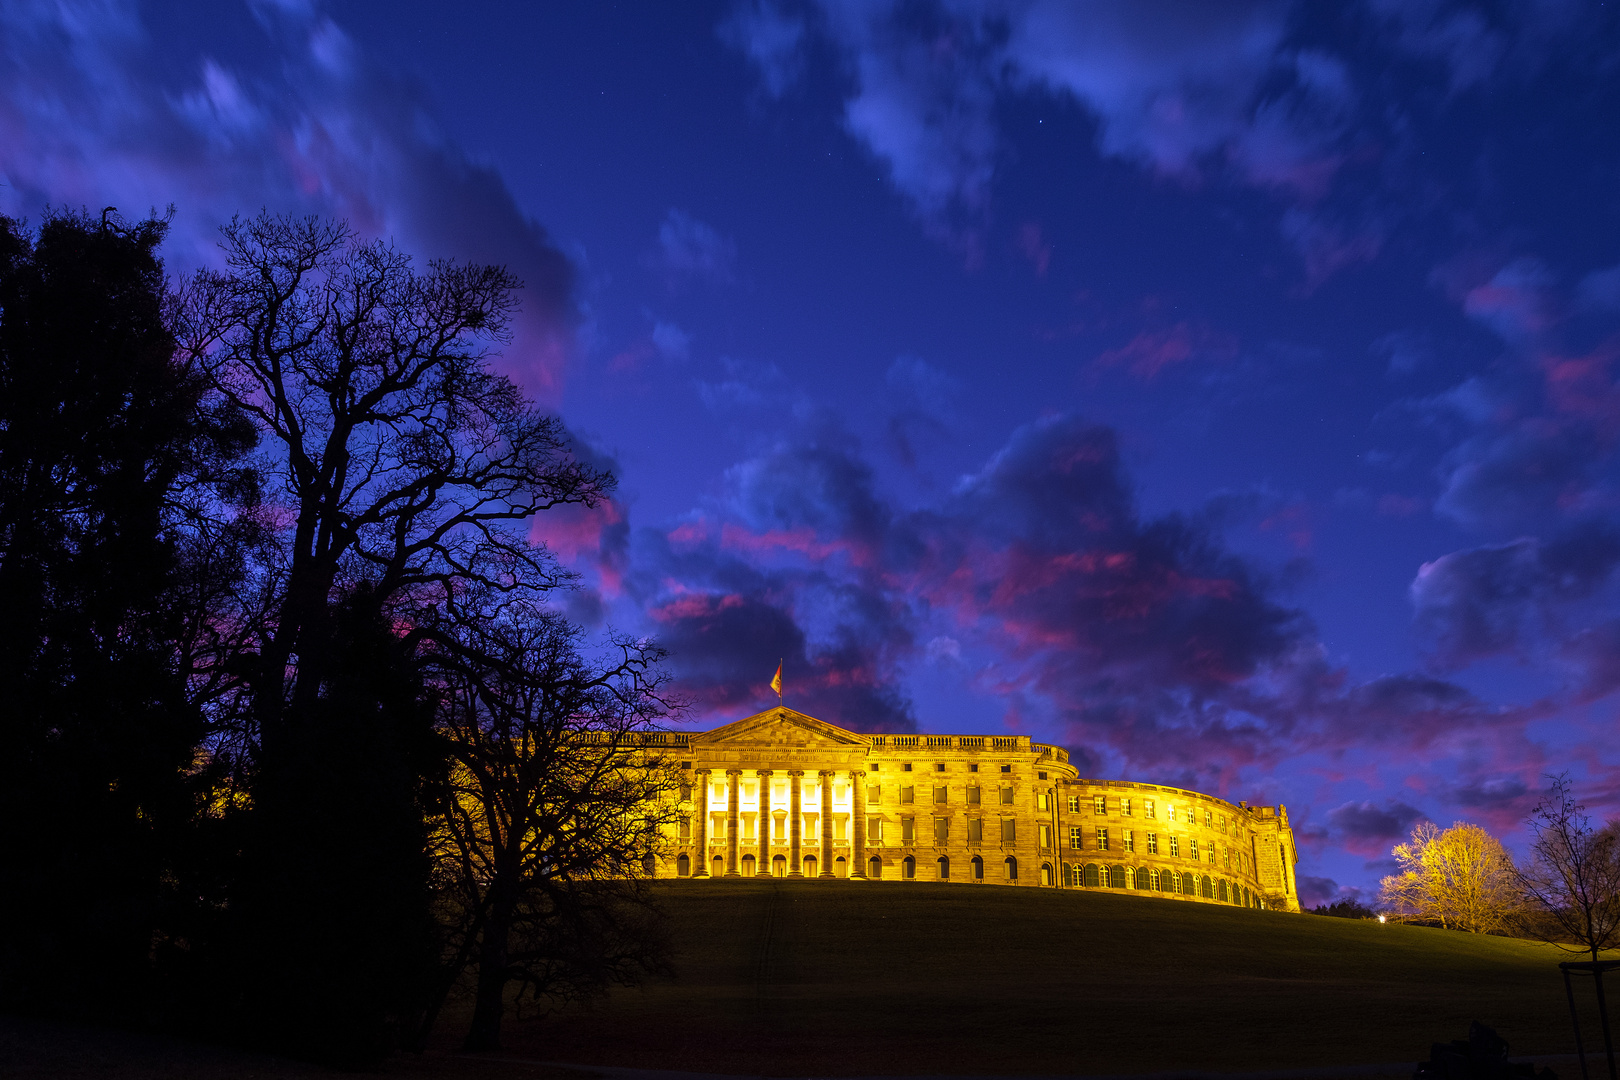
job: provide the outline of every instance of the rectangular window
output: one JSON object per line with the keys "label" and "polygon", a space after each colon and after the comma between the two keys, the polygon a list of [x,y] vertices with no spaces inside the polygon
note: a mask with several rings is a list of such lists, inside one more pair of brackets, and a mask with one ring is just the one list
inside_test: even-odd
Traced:
{"label": "rectangular window", "polygon": [[848,821],[847,817],[840,816],[833,818],[834,840],[844,840],[848,838],[847,835]]}
{"label": "rectangular window", "polygon": [[880,785],[869,785],[867,791],[867,800],[869,805],[881,805],[881,792],[882,790]]}
{"label": "rectangular window", "polygon": [[1199,860],[1199,847],[1197,838],[1189,838],[1189,857],[1195,860]]}
{"label": "rectangular window", "polygon": [[1147,854],[1158,854],[1158,835],[1155,833],[1147,833]]}
{"label": "rectangular window", "polygon": [[943,772],[947,771],[946,763],[936,763],[935,768],[935,772]]}
{"label": "rectangular window", "polygon": [[1120,801],[1120,811],[1123,816],[1132,816],[1132,800],[1129,798],[1122,798]]}
{"label": "rectangular window", "polygon": [[867,830],[868,842],[874,845],[881,845],[883,841],[883,828],[884,820],[881,818],[869,818]]}
{"label": "rectangular window", "polygon": [[1041,811],[1050,811],[1051,806],[1049,793],[1044,791],[1038,791],[1036,797],[1036,801],[1037,809]]}
{"label": "rectangular window", "polygon": [[1220,832],[1225,836],[1227,833],[1227,819],[1225,815],[1221,815],[1218,820]]}
{"label": "rectangular window", "polygon": [[1155,801],[1151,799],[1144,799],[1144,817],[1151,819],[1156,818],[1155,809]]}
{"label": "rectangular window", "polygon": [[936,786],[934,789],[934,803],[941,804],[948,802],[948,787],[944,786]]}
{"label": "rectangular window", "polygon": [[1070,813],[1080,813],[1080,796],[1069,796],[1067,800],[1067,808]]}
{"label": "rectangular window", "polygon": [[981,801],[981,790],[976,784],[966,789],[967,805],[980,805]]}
{"label": "rectangular window", "polygon": [[1107,805],[1106,796],[1096,794],[1093,798],[1093,810],[1096,815],[1105,815],[1107,811]]}
{"label": "rectangular window", "polygon": [[682,841],[690,839],[691,823],[689,818],[684,817],[679,820],[679,837]]}
{"label": "rectangular window", "polygon": [[1012,818],[1005,818],[1001,820],[1002,843],[1012,843],[1016,841],[1016,820]]}
{"label": "rectangular window", "polygon": [[1232,852],[1230,847],[1223,848],[1223,863],[1224,869],[1230,870],[1232,863]]}
{"label": "rectangular window", "polygon": [[1110,850],[1110,843],[1109,830],[1106,828],[1098,828],[1096,831],[1096,850],[1103,851]]}
{"label": "rectangular window", "polygon": [[1189,825],[1196,825],[1197,821],[1196,809],[1192,807],[1188,807],[1186,815],[1186,820]]}
{"label": "rectangular window", "polygon": [[1123,833],[1123,850],[1127,852],[1135,852],[1135,848],[1134,831],[1126,829]]}
{"label": "rectangular window", "polygon": [[1213,828],[1214,824],[1214,816],[1212,811],[1206,810],[1205,813],[1205,827],[1209,828]]}
{"label": "rectangular window", "polygon": [[900,802],[903,804],[910,804],[914,803],[914,787],[910,786],[904,786],[900,788]]}
{"label": "rectangular window", "polygon": [[1212,865],[1216,863],[1217,859],[1215,845],[1212,843],[1208,845],[1208,850],[1207,861]]}
{"label": "rectangular window", "polygon": [[692,785],[684,783],[680,785],[679,794],[680,801],[690,801],[692,794]]}
{"label": "rectangular window", "polygon": [[948,842],[949,836],[949,832],[950,818],[944,817],[938,817],[934,819],[934,837],[936,844],[944,844]]}
{"label": "rectangular window", "polygon": [[1179,844],[1179,839],[1176,835],[1169,836],[1169,854],[1173,857],[1180,857]]}
{"label": "rectangular window", "polygon": [[1000,766],[1000,771],[1003,773],[1012,773],[1012,766],[1008,764],[1004,764]]}
{"label": "rectangular window", "polygon": [[710,836],[717,840],[725,839],[725,828],[727,819],[724,814],[716,814],[711,816]]}
{"label": "rectangular window", "polygon": [[786,815],[779,815],[774,818],[774,835],[777,840],[786,840]]}
{"label": "rectangular window", "polygon": [[902,829],[901,840],[903,844],[909,844],[914,843],[915,837],[915,819],[911,817],[903,817],[901,820]]}
{"label": "rectangular window", "polygon": [[1038,827],[1038,846],[1043,849],[1049,849],[1051,846],[1051,837],[1050,826],[1043,824]]}
{"label": "rectangular window", "polygon": [[1078,850],[1083,849],[1083,830],[1079,827],[1071,827],[1069,830],[1069,845],[1071,849]]}
{"label": "rectangular window", "polygon": [[983,837],[983,823],[982,818],[968,818],[968,843],[982,843]]}
{"label": "rectangular window", "polygon": [[902,763],[902,771],[907,772],[912,772],[912,763]]}
{"label": "rectangular window", "polygon": [[968,771],[971,773],[976,773],[980,770],[977,763],[970,763],[968,766]]}
{"label": "rectangular window", "polygon": [[1000,789],[1000,802],[1004,805],[1010,805],[1014,803],[1014,789],[1009,786]]}

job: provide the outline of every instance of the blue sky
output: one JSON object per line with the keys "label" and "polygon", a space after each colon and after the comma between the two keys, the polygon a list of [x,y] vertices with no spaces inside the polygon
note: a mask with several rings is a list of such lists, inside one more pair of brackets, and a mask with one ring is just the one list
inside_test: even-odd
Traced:
{"label": "blue sky", "polygon": [[1089,775],[1133,777],[1291,807],[1312,899],[1374,886],[1390,846],[1418,820],[1474,820],[1514,837],[1547,772],[1568,769],[1598,815],[1617,812],[1620,517],[1615,451],[1620,437],[1620,25],[1606,4],[878,2],[548,5],[272,2],[208,4],[8,0],[0,6],[0,213],[36,217],[45,205],[176,208],[167,255],[172,273],[211,261],[219,222],[260,210],[335,215],[420,255],[505,262],[527,281],[518,337],[498,362],[620,477],[616,503],[536,530],[583,575],[568,607],[591,626],[651,634],[668,644],[697,727],[763,708],[781,656],[791,705],[858,730],[1017,731],[1070,747]]}

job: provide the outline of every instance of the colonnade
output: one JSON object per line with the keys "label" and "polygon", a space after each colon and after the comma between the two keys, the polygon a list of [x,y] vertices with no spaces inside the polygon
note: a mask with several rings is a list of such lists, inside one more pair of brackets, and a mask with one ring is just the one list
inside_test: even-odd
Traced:
{"label": "colonnade", "polygon": [[[818,878],[833,878],[834,874],[833,781],[843,772],[851,784],[849,843],[849,877],[865,880],[866,810],[865,770],[816,770],[820,796]],[[752,770],[758,776],[756,832],[756,877],[772,877],[771,794],[775,769]],[[741,769],[727,769],[725,877],[741,877],[742,840],[739,827],[741,820]],[[788,769],[789,788],[787,877],[804,877],[802,779],[806,770]],[[702,768],[694,770],[698,795],[695,816],[697,849],[701,854],[693,877],[710,877],[711,856],[709,830],[712,769]]]}

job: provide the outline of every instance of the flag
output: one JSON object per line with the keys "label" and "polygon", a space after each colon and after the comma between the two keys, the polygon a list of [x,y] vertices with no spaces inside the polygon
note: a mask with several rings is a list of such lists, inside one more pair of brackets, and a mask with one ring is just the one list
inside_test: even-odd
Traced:
{"label": "flag", "polygon": [[773,677],[770,684],[771,689],[777,693],[780,701],[782,694],[782,664],[779,660],[779,664]]}

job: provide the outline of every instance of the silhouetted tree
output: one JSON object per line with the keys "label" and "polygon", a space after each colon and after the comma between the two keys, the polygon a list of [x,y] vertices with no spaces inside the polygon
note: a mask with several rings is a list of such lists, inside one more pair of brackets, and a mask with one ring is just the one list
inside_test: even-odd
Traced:
{"label": "silhouetted tree", "polygon": [[422,962],[429,919],[425,887],[427,831],[420,790],[444,761],[413,688],[410,626],[429,603],[458,611],[464,591],[541,593],[569,580],[546,551],[527,540],[528,519],[564,502],[595,505],[613,479],[574,460],[559,421],[530,407],[513,383],[488,368],[488,349],[504,340],[518,282],[502,268],[436,262],[419,274],[406,256],[384,244],[361,242],[343,225],[263,216],[223,229],[227,270],[198,273],[178,291],[173,319],[184,353],[262,434],[267,504],[275,535],[240,592],[236,695],[215,710],[228,723],[216,743],[248,763],[251,806],[243,879],[233,903],[246,963],[242,1009],[268,1039],[349,1063],[375,1058],[420,1003],[428,969],[401,970],[402,957]]}
{"label": "silhouetted tree", "polygon": [[519,602],[492,618],[456,625],[441,640],[439,727],[453,755],[438,845],[442,911],[447,930],[445,986],[471,964],[474,1012],[464,1045],[471,1050],[498,1049],[507,993],[515,984],[517,1000],[560,1002],[592,994],[664,967],[655,920],[642,885],[661,851],[661,827],[674,820],[677,774],[652,724],[666,714],[660,649],[646,642],[617,639],[596,659],[583,655],[581,630],[555,613]]}
{"label": "silhouetted tree", "polygon": [[1527,931],[1544,940],[1590,953],[1594,962],[1602,951],[1620,945],[1620,822],[1611,821],[1601,829],[1594,829],[1583,805],[1576,802],[1566,773],[1548,777],[1550,787],[1526,822],[1534,835],[1530,865],[1516,873],[1534,917],[1525,921]]}
{"label": "silhouetted tree", "polygon": [[1394,917],[1402,921],[1431,923],[1475,933],[1501,932],[1522,908],[1512,860],[1500,841],[1478,826],[1459,821],[1444,832],[1431,822],[1422,822],[1414,830],[1410,841],[1396,846],[1392,853],[1401,871],[1381,881],[1382,898]]}
{"label": "silhouetted tree", "polygon": [[1310,913],[1324,916],[1364,920],[1377,917],[1377,911],[1353,899],[1345,899],[1311,908]]}
{"label": "silhouetted tree", "polygon": [[251,426],[209,403],[205,383],[179,359],[163,317],[164,281],[157,250],[167,225],[155,217],[128,226],[109,211],[100,218],[49,212],[35,236],[14,220],[0,218],[0,693],[0,820],[5,821],[6,853],[0,875],[0,998],[15,1003],[124,1011],[146,1006],[155,943],[184,936],[177,910],[192,902],[175,864],[205,793],[193,757],[206,725],[190,691],[188,586],[214,590],[219,568],[197,562],[196,522],[223,496],[246,498],[252,478],[234,464],[253,439]]}

